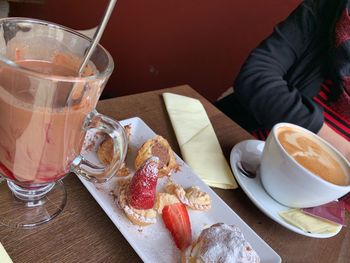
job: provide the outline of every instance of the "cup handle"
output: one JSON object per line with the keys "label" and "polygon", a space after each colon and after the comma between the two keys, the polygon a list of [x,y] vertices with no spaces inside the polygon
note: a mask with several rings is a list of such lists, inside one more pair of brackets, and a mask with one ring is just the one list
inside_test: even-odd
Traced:
{"label": "cup handle", "polygon": [[[101,114],[94,110],[86,117],[83,128],[87,133],[94,130],[96,135],[102,133],[107,135],[113,140],[113,149],[111,153],[111,160],[108,165],[105,165],[100,162],[98,164],[88,159],[82,152],[79,156],[75,158],[71,165],[71,171],[77,175],[82,177],[87,180],[92,182],[101,183],[105,182],[111,178],[123,164],[127,153],[128,141],[126,133],[122,125],[115,120],[107,116]],[[101,142],[92,142],[93,141],[86,142],[87,137],[85,137],[84,145],[91,142],[94,150],[95,158],[97,158],[96,154]]]}

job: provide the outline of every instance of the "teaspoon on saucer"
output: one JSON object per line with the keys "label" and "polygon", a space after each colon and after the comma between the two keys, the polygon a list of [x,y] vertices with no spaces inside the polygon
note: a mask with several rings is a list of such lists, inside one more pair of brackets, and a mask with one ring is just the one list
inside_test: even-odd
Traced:
{"label": "teaspoon on saucer", "polygon": [[244,175],[250,178],[255,178],[256,176],[256,172],[258,167],[255,166],[257,165],[253,165],[249,163],[242,161],[238,161],[237,163],[237,167],[240,172]]}

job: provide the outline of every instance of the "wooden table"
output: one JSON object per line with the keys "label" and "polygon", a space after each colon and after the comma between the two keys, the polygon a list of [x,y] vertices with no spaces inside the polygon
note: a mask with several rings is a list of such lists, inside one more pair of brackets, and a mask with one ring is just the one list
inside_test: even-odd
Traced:
{"label": "wooden table", "polygon": [[[73,175],[69,175],[64,181],[68,195],[68,200],[64,212],[52,222],[33,230],[11,229],[0,225],[0,241],[5,247],[15,263],[32,262],[142,262],[138,256],[79,180]],[[286,229],[264,215],[247,197],[241,189],[231,190],[224,190],[214,189],[217,194],[259,235],[282,257],[283,262],[333,262],[349,262],[350,254],[350,232],[348,228],[343,228],[339,234],[332,238],[326,239],[315,239],[296,234]],[[245,139],[252,139],[250,135],[219,111],[200,95],[188,86],[180,86],[172,88],[100,101],[97,108],[102,113],[113,117],[119,120],[137,116],[141,118],[157,133],[168,139],[175,152],[180,155],[179,148],[161,96],[162,92],[171,92],[197,98],[201,100],[210,118],[226,157],[228,157],[231,149],[235,144]],[[350,225],[349,218],[346,222]]]}

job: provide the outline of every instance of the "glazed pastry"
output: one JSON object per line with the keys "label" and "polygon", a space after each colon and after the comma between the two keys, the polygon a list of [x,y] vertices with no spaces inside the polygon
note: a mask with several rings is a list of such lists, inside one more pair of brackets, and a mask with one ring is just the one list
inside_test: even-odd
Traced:
{"label": "glazed pastry", "polygon": [[237,226],[229,225],[222,223],[217,223],[208,228],[203,230],[197,240],[193,243],[190,254],[189,261],[191,263],[207,263],[211,262],[230,263],[251,263],[260,262],[260,259],[258,255],[251,246],[245,239],[242,232]]}
{"label": "glazed pastry", "polygon": [[100,145],[97,151],[97,155],[101,163],[105,165],[109,165],[111,163],[113,155],[113,142],[111,138],[109,137],[107,137]]}
{"label": "glazed pastry", "polygon": [[206,193],[200,190],[199,187],[195,186],[190,187],[185,190],[181,185],[174,183],[168,183],[165,187],[166,192],[177,196],[178,199],[184,204],[190,208],[194,210],[206,211],[210,209],[211,207],[211,200],[210,196]]}
{"label": "glazed pastry", "polygon": [[166,139],[158,135],[155,138],[147,140],[140,148],[137,153],[135,161],[135,169],[137,169],[148,159],[153,156],[158,157],[160,161],[159,168],[159,172],[158,177],[162,177],[170,174],[174,171],[178,171],[179,167],[176,161],[175,155]]}
{"label": "glazed pastry", "polygon": [[[97,154],[98,158],[102,164],[107,165],[109,165],[112,161],[113,143],[111,138],[109,137],[103,141],[100,145],[98,149]],[[119,177],[125,177],[129,175],[131,173],[125,163],[124,161],[121,165],[121,167],[117,170],[116,175]]]}
{"label": "glazed pastry", "polygon": [[[110,137],[106,137],[100,145],[97,151],[97,155],[101,163],[105,165],[109,165],[111,163],[113,155],[113,142],[111,138]],[[126,135],[127,135],[128,143],[129,145],[131,134],[131,125],[125,125],[124,128]],[[124,173],[122,174],[125,174],[125,170]]]}

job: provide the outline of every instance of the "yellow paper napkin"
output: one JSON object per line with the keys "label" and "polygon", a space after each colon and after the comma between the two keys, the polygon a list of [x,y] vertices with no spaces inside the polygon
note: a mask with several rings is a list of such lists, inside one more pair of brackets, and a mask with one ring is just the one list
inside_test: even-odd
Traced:
{"label": "yellow paper napkin", "polygon": [[185,161],[202,180],[210,186],[225,189],[231,189],[238,188],[230,168],[224,156],[214,130],[203,106],[199,100],[188,97],[170,93],[163,93],[163,96],[167,110],[179,144],[182,156]]}
{"label": "yellow paper napkin", "polygon": [[287,222],[305,231],[306,232],[308,232],[316,234],[323,234],[334,233],[338,231],[342,226],[338,224],[337,224],[308,215],[304,213],[299,209],[291,209],[285,211],[279,212],[279,215]]}
{"label": "yellow paper napkin", "polygon": [[13,263],[13,262],[5,250],[5,249],[0,242],[0,262],[3,263]]}

